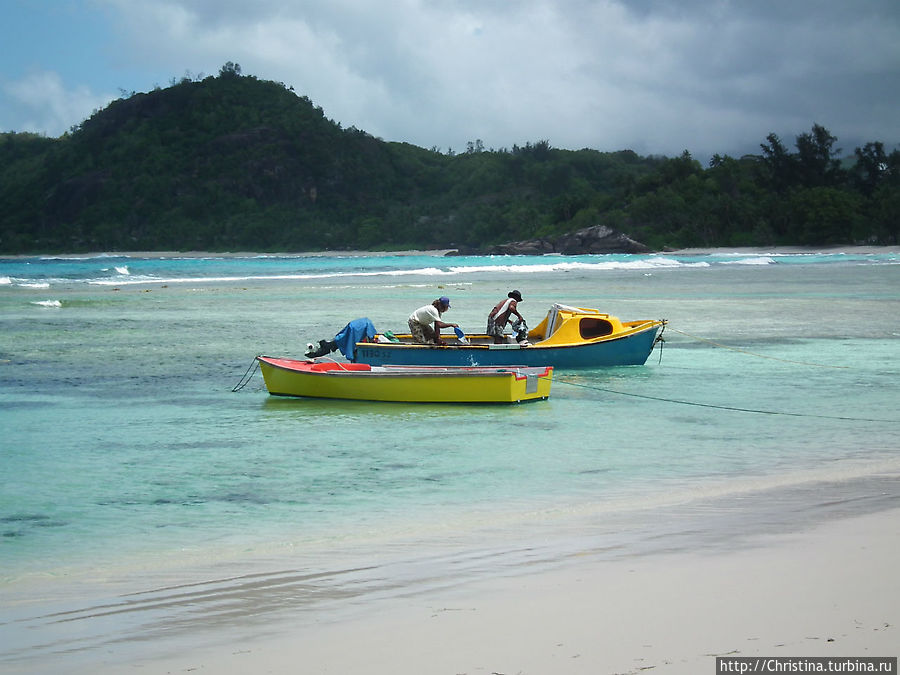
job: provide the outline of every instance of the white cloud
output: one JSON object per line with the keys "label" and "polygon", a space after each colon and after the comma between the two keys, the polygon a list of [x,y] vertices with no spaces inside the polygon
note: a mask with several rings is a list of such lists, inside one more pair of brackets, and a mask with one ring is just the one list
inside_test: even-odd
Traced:
{"label": "white cloud", "polygon": [[[861,0],[851,3],[685,0],[676,4],[645,0],[398,0],[390,3],[365,0],[157,0],[149,4],[122,0],[92,0],[105,8],[117,33],[105,56],[117,69],[109,86],[145,91],[187,72],[213,74],[227,61],[240,62],[244,73],[285,83],[323,108],[328,117],[386,139],[461,151],[469,140],[481,139],[487,147],[501,148],[548,138],[553,146],[675,154],[686,148],[698,156],[754,150],[772,130],[788,140],[817,123],[827,126],[849,152],[857,141],[881,140],[890,145],[900,140],[900,5],[894,0]],[[42,85],[47,109],[33,108],[69,127],[107,99],[74,84],[64,86],[58,81]],[[164,74],[161,82],[121,81],[121,73],[127,71]],[[70,114],[80,104],[81,118]],[[44,120],[34,112],[35,126]]]}
{"label": "white cloud", "polygon": [[46,134],[50,136],[58,136],[90,116],[94,111],[102,108],[117,96],[110,95],[99,95],[80,85],[67,90],[61,78],[56,72],[40,71],[31,73],[19,80],[5,83],[3,87],[4,97],[10,107],[15,109],[20,120],[15,126],[15,131],[27,131]]}

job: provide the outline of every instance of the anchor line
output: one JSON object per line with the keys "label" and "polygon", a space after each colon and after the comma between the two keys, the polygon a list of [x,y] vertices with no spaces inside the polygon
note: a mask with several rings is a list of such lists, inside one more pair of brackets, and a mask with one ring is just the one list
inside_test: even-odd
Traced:
{"label": "anchor line", "polygon": [[671,328],[670,330],[695,340],[708,343],[718,347],[762,358],[779,361],[786,363],[826,368],[849,369],[850,367],[846,366],[790,360],[761,354],[719,343],[709,339],[693,335],[677,329]]}
{"label": "anchor line", "polygon": [[[258,358],[254,358],[254,360],[249,367],[238,383],[233,387],[232,392],[237,392],[243,389],[248,384],[259,368],[259,362]],[[343,370],[348,370],[348,368],[343,364],[328,356],[318,357],[318,358],[327,360],[336,364]]]}
{"label": "anchor line", "polygon": [[259,361],[255,358],[239,382],[233,387],[232,392],[237,392],[241,390],[249,383],[259,366]]}
{"label": "anchor line", "polygon": [[663,337],[668,323],[667,321],[663,320],[662,325],[660,332],[654,341],[654,343],[651,349],[655,347],[658,342],[659,346],[659,354],[658,365],[660,365],[662,360],[662,354],[664,345],[666,341]]}
{"label": "anchor line", "polygon": [[649,395],[618,391],[613,389],[592,386],[559,379],[555,379],[554,382],[587,389],[636,398],[700,407],[757,414],[776,415],[847,421],[889,423],[900,423],[900,420],[881,419],[823,415],[782,411],[776,411],[728,406],[660,397]]}

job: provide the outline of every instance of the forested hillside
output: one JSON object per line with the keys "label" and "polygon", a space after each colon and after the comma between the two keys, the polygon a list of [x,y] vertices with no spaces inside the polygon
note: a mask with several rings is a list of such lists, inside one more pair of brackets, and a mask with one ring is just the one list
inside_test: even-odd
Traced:
{"label": "forested hillside", "polygon": [[477,139],[459,154],[385,142],[355,128],[343,129],[310,101],[281,84],[242,75],[239,66],[228,63],[216,77],[182,81],[167,88],[118,99],[57,140],[26,133],[0,133],[0,252],[74,252],[104,250],[274,250],[441,248],[481,249],[503,242],[553,236],[596,225],[610,226],[655,249],[692,246],[874,244],[897,244],[900,233],[900,153],[875,140],[843,157],[829,131],[818,125],[796,137],[793,148],[771,134],[754,157],[715,156],[706,169],[686,152],[678,157],[641,157],[630,151],[559,150],[543,140],[507,149],[485,149]]}

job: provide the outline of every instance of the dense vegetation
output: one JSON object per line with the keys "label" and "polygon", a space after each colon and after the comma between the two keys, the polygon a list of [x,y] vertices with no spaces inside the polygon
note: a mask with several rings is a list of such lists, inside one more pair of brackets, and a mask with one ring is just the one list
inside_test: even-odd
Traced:
{"label": "dense vegetation", "polygon": [[794,152],[773,134],[761,146],[761,154],[737,158],[716,155],[706,169],[687,152],[678,157],[642,157],[630,151],[559,150],[544,141],[494,151],[475,140],[460,154],[383,141],[355,128],[345,129],[325,117],[321,109],[283,85],[242,75],[238,66],[228,62],[216,77],[186,78],[170,87],[120,98],[56,140],[28,133],[0,133],[0,250],[7,253],[106,250],[304,250],[332,248],[483,247],[502,242],[551,236],[595,225],[609,225],[656,249],[687,246],[897,244],[900,227],[900,151],[887,152],[881,142],[870,142],[846,158],[835,148],[836,138],[818,124],[797,137]]}

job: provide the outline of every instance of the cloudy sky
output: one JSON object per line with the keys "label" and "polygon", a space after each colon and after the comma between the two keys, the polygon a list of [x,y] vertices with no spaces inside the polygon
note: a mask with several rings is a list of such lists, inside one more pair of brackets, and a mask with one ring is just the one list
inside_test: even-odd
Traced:
{"label": "cloudy sky", "polygon": [[714,153],[737,155],[757,151],[768,133],[775,132],[792,148],[795,136],[818,122],[830,130],[847,155],[866,141],[882,140],[891,150],[900,142],[900,0],[0,0],[0,131],[33,131],[56,137],[124,93],[148,91],[187,76],[215,75],[227,60],[240,64],[243,74],[280,82],[307,96],[333,120],[387,140],[460,151],[477,138],[488,148],[505,148],[546,139],[554,147],[676,155],[687,149],[701,161]]}

